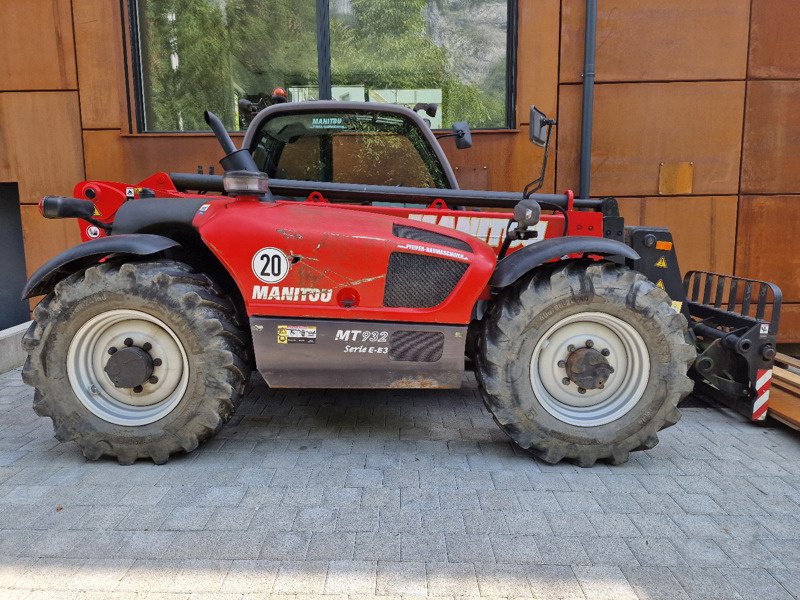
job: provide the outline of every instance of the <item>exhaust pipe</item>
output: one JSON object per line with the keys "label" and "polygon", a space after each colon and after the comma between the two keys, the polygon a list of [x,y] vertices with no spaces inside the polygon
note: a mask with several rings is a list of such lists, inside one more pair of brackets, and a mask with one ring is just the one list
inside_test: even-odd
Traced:
{"label": "exhaust pipe", "polygon": [[215,135],[220,145],[225,153],[225,157],[218,161],[225,171],[241,171],[260,172],[251,155],[247,149],[243,149],[237,150],[223,123],[215,114],[209,111],[204,111],[204,119]]}

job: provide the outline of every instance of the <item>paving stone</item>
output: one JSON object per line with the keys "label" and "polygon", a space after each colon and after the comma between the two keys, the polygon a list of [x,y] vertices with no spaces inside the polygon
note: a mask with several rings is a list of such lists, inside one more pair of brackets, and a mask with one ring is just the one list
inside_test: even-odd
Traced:
{"label": "paving stone", "polygon": [[640,564],[633,554],[628,546],[622,538],[610,537],[597,538],[587,537],[582,540],[584,549],[589,559],[593,565],[602,565],[625,566],[632,565],[637,566]]}
{"label": "paving stone", "polygon": [[[735,600],[742,597],[730,581],[720,569],[714,568],[690,566],[670,569],[673,575],[692,599],[715,600]],[[750,600],[750,596],[745,599]]]}
{"label": "paving stone", "polygon": [[469,563],[455,563],[427,562],[426,567],[429,596],[477,596],[480,592],[474,566]]}
{"label": "paving stone", "polygon": [[636,566],[621,567],[623,572],[638,598],[650,600],[689,600],[689,596],[679,583],[668,567]]}
{"label": "paving stone", "polygon": [[534,598],[547,599],[557,598],[561,600],[585,600],[586,596],[583,591],[574,571],[571,567],[558,565],[535,565],[527,568],[528,583]]}
{"label": "paving stone", "polygon": [[306,559],[314,561],[343,559],[348,560],[353,558],[356,535],[354,532],[340,532],[325,532],[313,533],[310,540],[306,555]]}
{"label": "paving stone", "polygon": [[379,532],[357,532],[356,536],[354,554],[354,560],[401,561],[401,533]]}
{"label": "paving stone", "polygon": [[440,533],[431,534],[423,533],[401,533],[401,557],[403,561],[425,562],[432,561],[447,561],[447,547],[444,534]]}
{"label": "paving stone", "polygon": [[305,559],[311,536],[310,532],[271,532],[265,535],[260,552],[260,558],[270,560],[278,560],[299,561]]}
{"label": "paving stone", "polygon": [[324,590],[325,594],[374,595],[376,590],[376,575],[377,565],[376,561],[349,561],[337,560],[330,563]]}
{"label": "paving stone", "polygon": [[572,567],[584,593],[589,600],[604,598],[611,600],[638,600],[636,593],[621,570],[617,567],[603,566],[574,566]]}
{"label": "paving stone", "polygon": [[631,551],[640,565],[645,566],[670,567],[684,564],[680,554],[670,540],[666,538],[662,538],[643,537],[641,538],[629,538],[625,540]]}
{"label": "paving stone", "polygon": [[734,563],[713,539],[695,539],[673,538],[672,542],[684,561],[688,564],[702,566],[729,566]]}
{"label": "paving stone", "polygon": [[424,596],[428,594],[426,566],[424,562],[382,562],[377,563],[377,576],[376,591],[379,596]]}

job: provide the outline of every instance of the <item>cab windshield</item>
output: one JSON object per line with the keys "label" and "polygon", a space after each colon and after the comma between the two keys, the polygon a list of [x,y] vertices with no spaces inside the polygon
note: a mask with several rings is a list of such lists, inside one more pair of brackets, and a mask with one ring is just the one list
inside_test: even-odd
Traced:
{"label": "cab windshield", "polygon": [[432,148],[415,123],[403,115],[377,112],[305,112],[279,115],[265,121],[254,137],[251,151],[258,167],[272,178],[323,182],[434,188],[450,188],[448,181]]}

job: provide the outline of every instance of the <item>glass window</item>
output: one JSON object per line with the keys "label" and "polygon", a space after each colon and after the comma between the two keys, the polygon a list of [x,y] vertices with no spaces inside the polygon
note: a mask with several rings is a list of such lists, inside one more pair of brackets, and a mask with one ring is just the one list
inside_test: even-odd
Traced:
{"label": "glass window", "polygon": [[[441,105],[436,117],[430,118],[432,128],[449,128],[455,121],[467,120],[473,128],[507,127],[513,120],[509,70],[509,15],[514,12],[517,0],[131,0],[131,16],[139,31],[133,42],[140,66],[137,75],[139,129],[145,131],[206,131],[203,110],[214,111],[231,131],[245,128],[251,115],[239,113],[239,101],[246,98],[260,108],[269,105],[272,90],[277,86],[286,89],[290,102],[330,97],[341,100],[387,102],[412,107],[418,103]],[[328,6],[329,22],[324,19],[320,6]]]}
{"label": "glass window", "polygon": [[349,98],[406,105],[411,108],[417,103],[438,103],[441,109],[431,121],[432,128],[450,128],[455,121],[468,121],[473,128],[506,127],[508,0],[331,0],[331,33],[332,95],[334,99],[343,99],[340,94],[347,93]]}
{"label": "glass window", "polygon": [[448,187],[447,180],[433,151],[416,124],[400,115],[373,112],[347,113],[328,112],[320,113],[306,112],[276,116],[266,121],[254,137],[253,154],[259,169],[275,178],[343,183],[442,188]]}
{"label": "glass window", "polygon": [[[276,86],[288,90],[291,99],[303,100],[317,95],[317,45],[315,4],[313,0],[292,1],[282,0],[138,0],[136,4],[139,29],[143,115],[143,129],[151,131],[206,131],[207,127],[203,119],[204,110],[214,111],[231,131],[241,129],[244,124],[238,113],[238,101],[243,98],[257,102],[269,97]],[[301,92],[302,96],[295,98],[291,94]]]}

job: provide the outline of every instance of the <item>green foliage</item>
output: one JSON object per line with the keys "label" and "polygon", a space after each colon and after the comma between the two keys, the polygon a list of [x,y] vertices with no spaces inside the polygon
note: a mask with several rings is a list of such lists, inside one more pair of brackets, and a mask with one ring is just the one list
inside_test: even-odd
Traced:
{"label": "green foliage", "polygon": [[[207,109],[217,113],[228,126],[234,123],[234,104],[232,100],[232,83],[230,61],[230,39],[224,14],[218,3],[211,0],[158,0],[140,2],[140,12],[143,72],[147,96],[145,104],[147,129],[173,131],[206,129],[202,112]],[[173,68],[174,56],[178,59]]]}
{"label": "green foliage", "polygon": [[[241,95],[268,95],[273,87],[315,86],[318,80],[317,66],[315,1],[308,0],[138,0],[145,96],[146,125],[149,130],[205,130],[202,114],[205,109],[215,111],[230,129],[238,128],[236,102]],[[490,66],[488,74],[472,74],[469,82],[455,75],[454,56],[432,39],[429,21],[431,9],[449,19],[463,17],[464,11],[477,10],[484,4],[503,0],[350,0],[348,13],[339,14],[332,10],[331,35],[333,83],[338,86],[355,85],[373,89],[442,89],[444,126],[467,119],[473,127],[505,125],[505,61]],[[463,43],[477,57],[486,43],[475,27],[465,27],[457,34],[465,36]]]}

